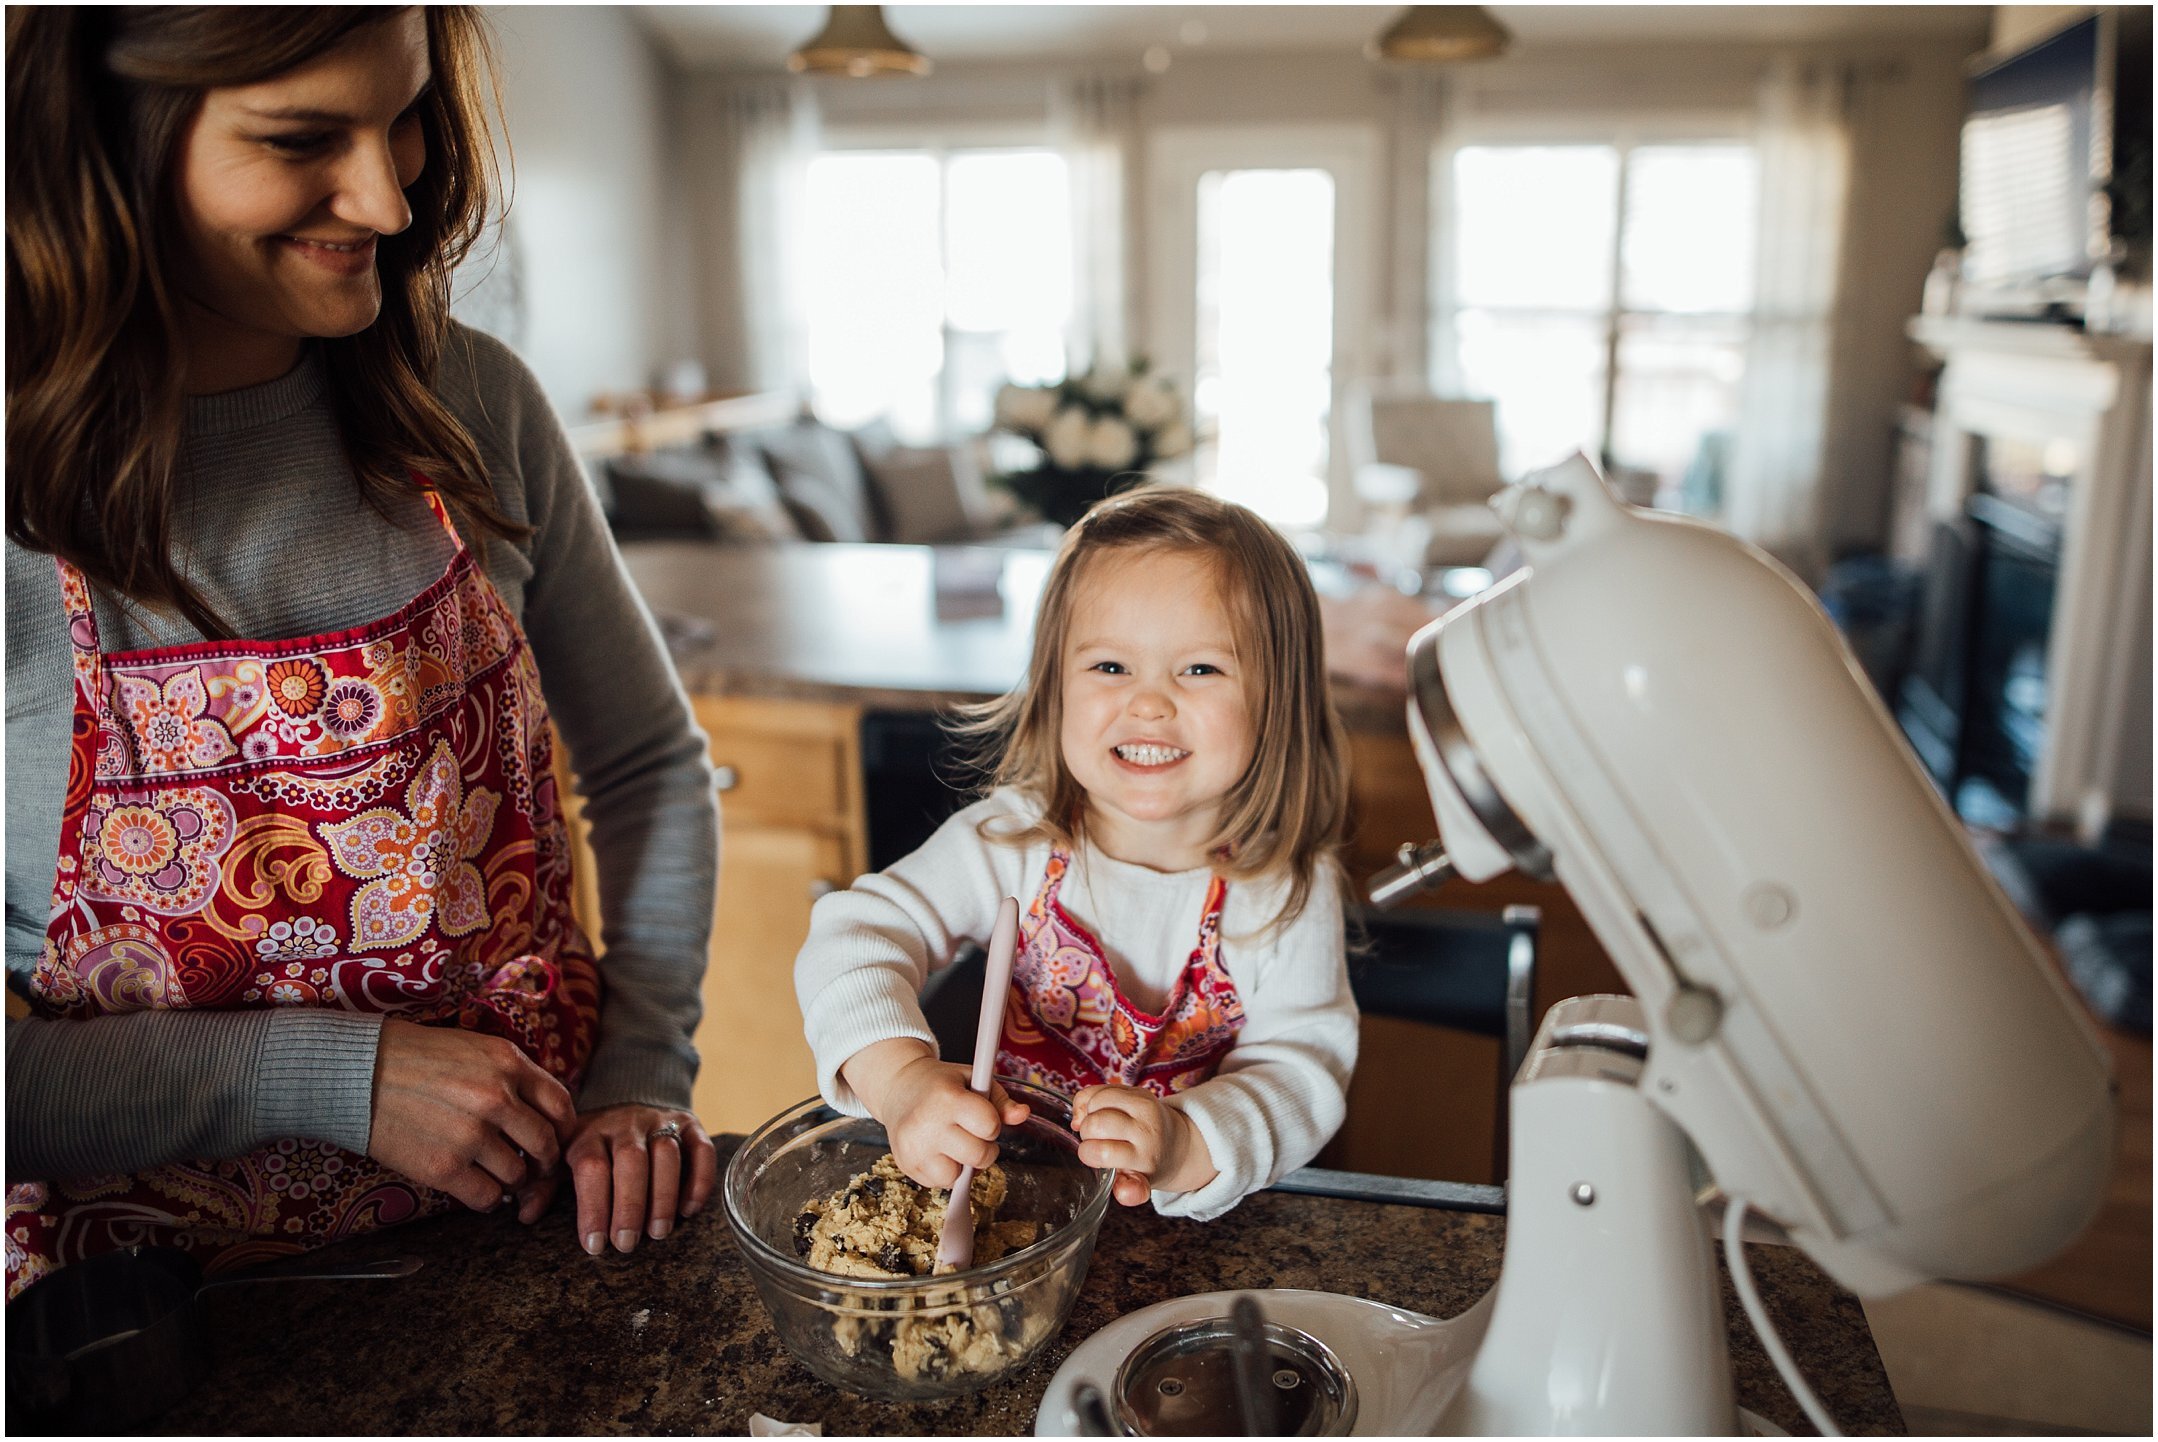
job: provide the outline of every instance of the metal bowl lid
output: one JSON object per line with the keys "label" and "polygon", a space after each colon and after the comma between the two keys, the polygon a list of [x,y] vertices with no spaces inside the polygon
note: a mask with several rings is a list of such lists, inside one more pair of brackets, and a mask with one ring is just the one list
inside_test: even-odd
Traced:
{"label": "metal bowl lid", "polygon": [[[1237,1435],[1245,1429],[1237,1394],[1233,1327],[1225,1316],[1184,1324],[1159,1331],[1140,1343],[1120,1366],[1112,1388],[1111,1409],[1122,1432],[1137,1436]],[[1262,1323],[1265,1369],[1276,1414],[1266,1436],[1339,1436],[1349,1434],[1356,1419],[1357,1399],[1353,1381],[1332,1350],[1306,1332],[1271,1322]]]}

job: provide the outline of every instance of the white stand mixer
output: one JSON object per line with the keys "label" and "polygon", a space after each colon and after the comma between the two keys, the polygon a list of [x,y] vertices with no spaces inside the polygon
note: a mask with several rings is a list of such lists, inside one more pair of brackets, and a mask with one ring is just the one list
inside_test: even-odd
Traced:
{"label": "white stand mixer", "polygon": [[[1708,525],[1626,507],[1579,456],[1496,499],[1530,565],[1420,632],[1411,644],[1408,724],[1443,837],[1373,883],[1377,900],[1457,875],[1479,882],[1514,867],[1563,882],[1634,992],[1554,1006],[1513,1089],[1507,1242],[1499,1284],[1461,1316],[1443,1321],[1330,1293],[1258,1293],[1267,1319],[1299,1333],[1347,1372],[1354,1407],[1308,1415],[1356,1433],[1729,1433],[1737,1430],[1720,1294],[1695,1182],[1698,1159],[1740,1219],[1751,1209],[1851,1291],[1877,1298],[1933,1278],[1987,1278],[2033,1266],[2066,1245],[2095,1212],[2110,1165],[2110,1063],[2055,970],[1988,875],[1812,595],[1765,554]],[[1133,1434],[1150,1432],[1123,1365],[1166,1327],[1223,1317],[1230,1294],[1206,1294],[1130,1313],[1081,1344],[1052,1381],[1037,1415],[1037,1434],[1072,1434],[1088,1420]]]}

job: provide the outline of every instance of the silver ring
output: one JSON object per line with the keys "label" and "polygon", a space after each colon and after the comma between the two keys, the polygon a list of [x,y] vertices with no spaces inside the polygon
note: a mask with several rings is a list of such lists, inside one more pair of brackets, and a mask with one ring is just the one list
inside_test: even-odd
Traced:
{"label": "silver ring", "polygon": [[672,1121],[667,1121],[647,1135],[648,1144],[664,1138],[678,1141],[681,1133],[679,1123]]}

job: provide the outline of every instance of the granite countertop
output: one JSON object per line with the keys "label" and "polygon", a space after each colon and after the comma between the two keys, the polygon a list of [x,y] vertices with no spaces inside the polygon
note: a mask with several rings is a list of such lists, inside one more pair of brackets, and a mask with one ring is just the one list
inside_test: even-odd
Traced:
{"label": "granite countertop", "polygon": [[[1046,1383],[1076,1344],[1118,1316],[1179,1295],[1232,1288],[1295,1287],[1341,1291],[1444,1317],[1464,1311],[1497,1279],[1504,1219],[1448,1209],[1267,1191],[1206,1225],[1112,1207],[1070,1322],[1046,1353],[1023,1371],[976,1395],[931,1404],[901,1405],[855,1399],[820,1381],[784,1352],[733,1244],[717,1201],[662,1242],[592,1258],[575,1247],[565,1198],[532,1230],[508,1217],[461,1213],[349,1241],[338,1250],[352,1260],[406,1255],[426,1259],[421,1272],[394,1282],[315,1282],[219,1288],[203,1298],[218,1357],[210,1379],[156,1425],[171,1434],[744,1434],[751,1412],[823,1426],[825,1434],[1027,1435]],[[1838,1423],[1852,1433],[1902,1433],[1903,1423],[1859,1305],[1794,1249],[1754,1246],[1750,1252],[1767,1309]],[[1738,1404],[1795,1433],[1811,1431],[1755,1339],[1724,1283]],[[264,1270],[301,1270],[304,1256]]]}
{"label": "granite countertop", "polygon": [[[1052,554],[1041,550],[838,543],[753,545],[684,541],[631,541],[620,547],[629,575],[660,623],[678,672],[691,694],[831,701],[878,709],[933,710],[1001,695],[1026,671],[1034,613]],[[1338,679],[1333,688],[1338,709],[1351,727],[1400,733],[1404,691]]]}

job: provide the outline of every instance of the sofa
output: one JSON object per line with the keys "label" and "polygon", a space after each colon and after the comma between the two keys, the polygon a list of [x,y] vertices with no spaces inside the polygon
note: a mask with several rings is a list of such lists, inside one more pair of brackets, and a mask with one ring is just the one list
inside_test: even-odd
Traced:
{"label": "sofa", "polygon": [[881,422],[849,433],[804,413],[787,422],[705,435],[690,444],[587,459],[594,483],[618,540],[684,538],[747,542],[795,540],[927,544],[973,543],[999,538],[1012,523],[1009,503],[989,492],[978,455],[969,446],[903,446]]}

